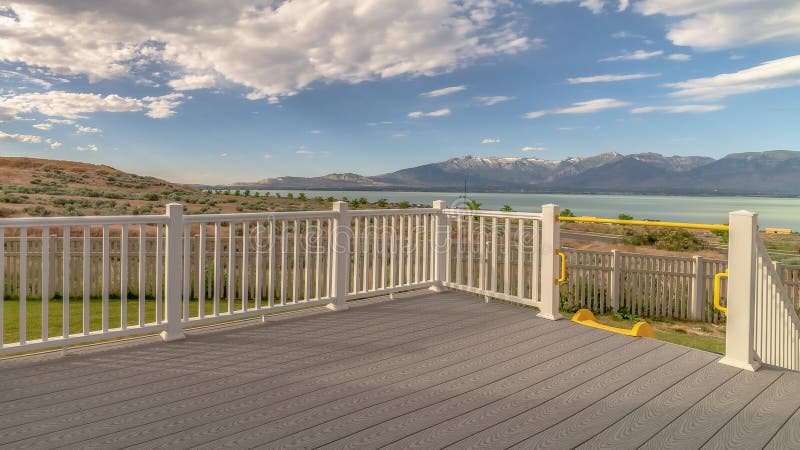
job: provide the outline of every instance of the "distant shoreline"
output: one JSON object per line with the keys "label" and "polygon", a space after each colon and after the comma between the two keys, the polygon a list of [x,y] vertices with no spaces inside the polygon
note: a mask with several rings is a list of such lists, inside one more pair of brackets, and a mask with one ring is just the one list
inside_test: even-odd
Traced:
{"label": "distant shoreline", "polygon": [[[609,191],[591,192],[552,190],[534,191],[501,189],[497,190],[473,189],[468,189],[467,194],[520,194],[543,195],[610,195],[643,196],[682,197],[688,196],[701,197],[783,198],[791,199],[800,198],[800,193],[795,195],[764,193],[720,193],[698,192],[653,192]],[[463,193],[463,189],[448,188],[436,189],[427,188],[423,189],[403,188],[395,188],[333,187],[329,188],[315,187],[267,187],[256,185],[218,185],[188,184],[187,186],[205,190],[236,190],[281,191],[304,191],[327,192],[333,191],[346,192],[392,192],[399,193],[403,192],[418,193]]]}

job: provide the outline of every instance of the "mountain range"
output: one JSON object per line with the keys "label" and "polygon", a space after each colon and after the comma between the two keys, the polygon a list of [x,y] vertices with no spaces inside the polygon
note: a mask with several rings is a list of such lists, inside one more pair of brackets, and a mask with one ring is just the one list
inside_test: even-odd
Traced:
{"label": "mountain range", "polygon": [[466,186],[469,191],[504,192],[621,193],[658,194],[761,195],[800,196],[800,152],[777,150],[771,151],[730,154],[720,159],[698,156],[666,156],[655,153],[642,153],[626,155],[610,152],[588,157],[571,157],[561,160],[548,160],[530,157],[488,157],[466,156],[374,176],[364,176],[351,173],[331,174],[319,177],[287,177],[269,178],[253,182],[236,183],[237,186],[258,189],[395,190],[430,191],[461,191]]}

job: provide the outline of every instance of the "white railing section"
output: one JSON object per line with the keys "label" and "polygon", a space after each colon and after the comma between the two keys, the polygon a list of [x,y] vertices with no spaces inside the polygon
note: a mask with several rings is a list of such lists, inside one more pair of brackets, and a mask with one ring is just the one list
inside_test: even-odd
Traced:
{"label": "white railing section", "polygon": [[184,217],[182,238],[183,260],[181,281],[182,320],[192,325],[261,314],[265,311],[309,306],[327,302],[331,297],[331,260],[332,230],[335,212],[293,212],[193,215]]}
{"label": "white railing section", "polygon": [[[161,245],[168,216],[110,216],[106,217],[0,219],[0,318],[0,354],[25,350],[72,344],[100,339],[152,332],[165,329],[164,300],[162,263],[166,255],[165,248]],[[145,255],[146,241],[156,239],[155,254]],[[112,236],[119,244],[119,257],[111,258]],[[101,245],[98,257],[92,256],[92,241],[99,238]],[[143,286],[149,282],[155,285],[154,295],[148,297]],[[130,272],[136,273],[137,283],[130,283]],[[99,283],[99,295],[94,296],[92,287]],[[16,314],[16,320],[7,320],[6,314]],[[148,258],[154,265],[148,270]]]}
{"label": "white railing section", "polygon": [[445,210],[448,254],[446,264],[444,286],[494,298],[539,307],[541,303],[540,282],[542,214],[449,209]]}
{"label": "white railing section", "polygon": [[754,324],[755,328],[754,334],[755,352],[761,363],[797,371],[800,370],[800,323],[794,303],[782,279],[781,275],[772,262],[762,241],[756,236],[756,268]]}
{"label": "white railing section", "polygon": [[351,268],[348,285],[348,300],[370,295],[431,286],[435,281],[436,230],[439,224],[441,210],[430,208],[382,210],[350,210],[350,250]]}

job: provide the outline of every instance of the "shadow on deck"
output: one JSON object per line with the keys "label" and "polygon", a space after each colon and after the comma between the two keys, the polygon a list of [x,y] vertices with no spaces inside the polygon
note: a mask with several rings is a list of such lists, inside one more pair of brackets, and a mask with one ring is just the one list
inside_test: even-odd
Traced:
{"label": "shadow on deck", "polygon": [[337,313],[302,313],[269,321],[190,332],[186,341],[141,343],[79,351],[65,358],[0,360],[0,445],[4,448],[190,448],[255,447],[280,448],[442,448],[531,448],[683,448],[800,448],[800,374],[769,369],[749,373],[716,363],[718,355],[643,338],[632,338],[563,321],[553,322],[537,318],[535,312],[507,304],[489,303],[461,293],[432,294],[425,291],[392,301],[370,303]]}

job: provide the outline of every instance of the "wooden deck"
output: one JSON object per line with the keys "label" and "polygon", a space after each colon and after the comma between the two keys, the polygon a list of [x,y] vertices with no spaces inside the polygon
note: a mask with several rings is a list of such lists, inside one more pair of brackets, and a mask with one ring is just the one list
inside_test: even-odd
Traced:
{"label": "wooden deck", "polygon": [[767,369],[751,374],[716,363],[718,355],[647,339],[627,337],[571,323],[538,319],[533,311],[506,304],[490,303],[459,293],[432,294],[427,292],[356,307],[346,312],[303,314],[209,331],[189,332],[186,341],[142,343],[37,360],[19,359],[0,362],[0,444],[2,448],[255,448],[534,448],[800,448],[800,374]]}

